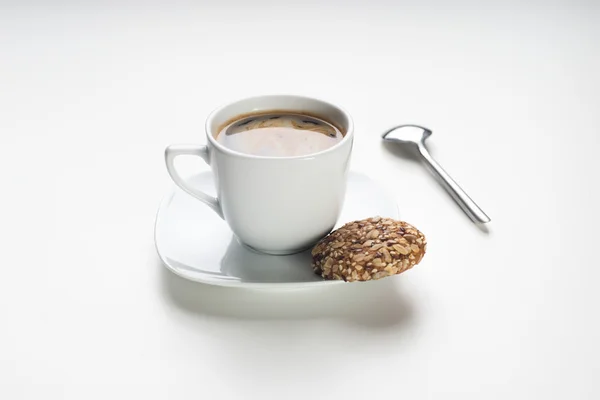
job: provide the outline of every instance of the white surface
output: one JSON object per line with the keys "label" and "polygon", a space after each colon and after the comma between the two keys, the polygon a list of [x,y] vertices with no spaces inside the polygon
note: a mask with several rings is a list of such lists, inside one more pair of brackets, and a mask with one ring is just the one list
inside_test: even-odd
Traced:
{"label": "white surface", "polygon": [[[234,101],[213,111],[207,119],[205,126],[205,139],[208,145],[171,145],[165,150],[166,167],[172,179],[180,188],[204,203],[223,217],[235,235],[247,245],[264,253],[283,255],[296,253],[305,250],[331,231],[340,215],[343,204],[354,136],[353,120],[349,114],[336,106],[321,100],[295,95],[260,95]],[[340,127],[346,134],[341,141],[328,149],[308,155],[289,157],[266,157],[236,152],[217,142],[215,138],[223,124],[241,115],[270,110],[290,110],[324,117]],[[186,184],[175,165],[177,156],[194,155],[205,161],[213,172],[217,192],[216,199]]]}
{"label": "white surface", "polygon": [[[157,214],[155,229],[155,238],[157,251],[165,266],[181,277],[202,283],[223,286],[234,286],[239,288],[284,290],[293,289],[308,289],[323,285],[333,285],[343,283],[339,281],[326,281],[314,273],[310,267],[311,261],[311,249],[287,256],[275,256],[256,253],[242,245],[222,219],[206,206],[174,186],[165,196]],[[395,198],[385,189],[367,176],[350,171],[345,198],[336,229],[346,222],[377,216],[399,218],[398,209]],[[193,176],[186,182],[195,189],[210,193],[215,193],[213,178],[210,171]]]}
{"label": "white surface", "polygon": [[[122,3],[88,6],[79,4],[3,5],[0,14],[0,156],[2,267],[0,277],[0,399],[212,398],[371,399],[596,399],[600,397],[599,264],[597,250],[600,107],[600,11],[593,2],[553,3],[524,6],[517,3],[440,5],[428,2],[410,6],[375,0],[362,7],[353,2],[298,6],[254,4],[255,9],[222,1],[218,7],[173,3],[169,5]],[[161,196],[171,184],[164,167],[163,150],[171,142],[201,142],[204,118],[214,107],[234,98],[280,90],[326,98],[347,108],[355,119],[356,145],[351,168],[387,183],[399,202],[401,216],[427,233],[429,244],[425,263],[395,280],[279,295],[204,286],[177,277],[162,268],[153,246],[153,221]],[[492,219],[489,235],[477,230],[418,164],[398,158],[380,145],[378,134],[397,123],[419,123],[432,129],[431,151]]]}

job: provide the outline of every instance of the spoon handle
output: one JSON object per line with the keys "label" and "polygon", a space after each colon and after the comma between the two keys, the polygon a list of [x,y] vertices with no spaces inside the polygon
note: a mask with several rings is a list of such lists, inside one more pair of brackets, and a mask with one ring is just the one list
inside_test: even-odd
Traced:
{"label": "spoon handle", "polygon": [[422,142],[418,147],[421,154],[442,185],[455,201],[469,217],[474,223],[485,223],[490,222],[490,218],[483,211],[449,175],[433,158]]}

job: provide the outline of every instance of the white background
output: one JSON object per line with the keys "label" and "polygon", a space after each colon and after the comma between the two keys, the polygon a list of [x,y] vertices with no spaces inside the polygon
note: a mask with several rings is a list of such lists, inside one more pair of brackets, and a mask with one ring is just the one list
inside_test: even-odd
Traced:
{"label": "white background", "polygon": [[[599,399],[600,353],[598,232],[600,115],[600,6],[592,1],[566,2],[431,3],[404,4],[390,0],[285,3],[217,1],[213,2],[0,3],[0,399],[204,398],[327,399],[403,398],[408,399]],[[354,115],[357,133],[352,168],[385,183],[396,197],[403,217],[428,235],[429,251],[421,265],[403,275],[377,282],[289,293],[265,293],[205,286],[180,279],[162,268],[152,244],[154,216],[161,197],[171,185],[163,164],[163,148],[173,142],[202,143],[204,118],[215,106],[248,95],[283,92],[310,95],[339,103]],[[431,152],[492,218],[488,233],[475,228],[417,161],[402,159],[379,143],[380,133],[400,123],[418,123],[433,129]]]}

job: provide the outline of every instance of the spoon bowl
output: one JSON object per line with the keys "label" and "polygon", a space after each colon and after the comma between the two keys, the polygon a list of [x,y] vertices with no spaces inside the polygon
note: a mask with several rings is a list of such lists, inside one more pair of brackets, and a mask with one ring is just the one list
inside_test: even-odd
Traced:
{"label": "spoon bowl", "polygon": [[382,137],[385,141],[392,142],[397,142],[403,144],[413,144],[418,145],[423,144],[426,139],[432,134],[432,131],[428,129],[421,126],[408,124],[410,125],[403,125],[397,126],[385,132]]}

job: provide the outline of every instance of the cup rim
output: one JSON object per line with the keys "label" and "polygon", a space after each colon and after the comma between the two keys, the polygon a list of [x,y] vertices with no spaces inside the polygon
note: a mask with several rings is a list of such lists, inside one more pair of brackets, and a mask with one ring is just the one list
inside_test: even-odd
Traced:
{"label": "cup rim", "polygon": [[[230,155],[238,157],[254,159],[271,160],[292,160],[311,159],[335,151],[344,145],[347,141],[352,140],[354,133],[354,124],[351,115],[343,108],[331,102],[318,98],[299,95],[281,94],[268,94],[266,95],[259,95],[242,98],[224,104],[214,109],[208,116],[205,123],[205,133],[209,142],[215,147],[221,151]],[[298,156],[279,157],[273,156],[262,156],[239,152],[228,148],[219,143],[212,134],[210,128],[216,116],[225,109],[239,102],[245,101],[256,100],[267,98],[274,98],[276,97],[284,97],[324,103],[338,110],[346,117],[348,124],[344,138],[333,146],[321,151],[304,155]]]}

